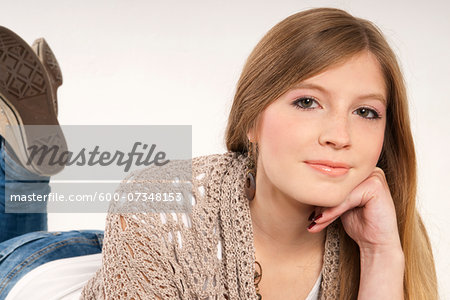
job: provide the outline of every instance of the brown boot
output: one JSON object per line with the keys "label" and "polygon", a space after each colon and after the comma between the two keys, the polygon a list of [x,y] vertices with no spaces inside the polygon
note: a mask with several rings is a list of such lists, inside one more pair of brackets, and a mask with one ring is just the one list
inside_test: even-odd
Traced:
{"label": "brown boot", "polygon": [[[61,156],[67,149],[66,140],[57,119],[56,94],[57,87],[62,84],[62,76],[56,61],[57,72],[55,69],[55,64],[51,65],[51,56],[55,57],[43,39],[39,39],[35,48],[42,54],[36,55],[31,47],[17,35],[8,29],[0,26],[0,106],[4,115],[0,117],[5,118],[8,124],[2,120],[1,124],[11,125],[10,129],[0,132],[5,139],[6,152],[16,155],[22,166],[30,171],[39,175],[50,176],[60,172],[65,166],[65,161],[61,160],[55,164]],[[33,148],[39,152],[32,155]],[[46,69],[45,65],[49,66],[50,73]],[[42,152],[47,152],[47,155],[42,155]],[[51,52],[50,57],[45,53]],[[41,125],[39,126],[26,126],[28,125]],[[52,156],[57,160],[52,160]]]}

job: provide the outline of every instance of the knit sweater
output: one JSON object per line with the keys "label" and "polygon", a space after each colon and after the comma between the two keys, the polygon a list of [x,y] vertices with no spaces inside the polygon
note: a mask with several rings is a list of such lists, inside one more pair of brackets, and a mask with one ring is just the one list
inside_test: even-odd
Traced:
{"label": "knit sweater", "polygon": [[[147,213],[143,212],[118,214],[110,211],[107,216],[102,257],[102,266],[84,287],[81,299],[155,299],[155,295],[162,299],[257,299],[254,283],[255,263],[255,254],[252,225],[249,204],[244,191],[245,175],[248,159],[245,155],[230,151],[225,153],[196,157],[192,159],[192,194],[195,200],[190,213]],[[319,297],[321,299],[339,299],[339,236],[336,221],[327,227]],[[137,185],[155,175],[155,167],[151,172],[147,169],[134,172],[123,181],[117,190],[133,190],[133,184],[125,186],[125,182],[133,182]]]}

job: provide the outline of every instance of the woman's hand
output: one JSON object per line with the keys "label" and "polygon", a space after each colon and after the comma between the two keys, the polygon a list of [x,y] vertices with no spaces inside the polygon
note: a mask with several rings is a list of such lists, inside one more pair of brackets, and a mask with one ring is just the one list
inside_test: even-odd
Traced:
{"label": "woman's hand", "polygon": [[[395,208],[383,170],[376,167],[372,173],[349,194],[343,203],[337,206],[330,208],[317,208],[315,213],[316,217],[315,221],[316,225],[309,229],[310,232],[318,232],[324,229],[336,219],[340,217],[345,230],[350,237],[357,243],[362,251],[378,251],[386,249],[401,249],[396,217]],[[321,213],[321,217],[317,218]]]}
{"label": "woman's hand", "polygon": [[358,299],[403,299],[404,256],[402,250],[398,231],[395,208],[384,173],[380,168],[376,167],[373,172],[348,195],[344,202],[333,208],[322,208],[316,215],[315,225],[309,228],[309,232],[319,232],[339,217],[347,234],[358,244],[360,249],[361,269]]}

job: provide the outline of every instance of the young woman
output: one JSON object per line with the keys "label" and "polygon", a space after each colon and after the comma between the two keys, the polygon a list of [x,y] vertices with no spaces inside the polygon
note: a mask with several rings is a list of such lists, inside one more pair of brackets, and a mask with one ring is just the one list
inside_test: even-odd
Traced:
{"label": "young woman", "polygon": [[[82,299],[380,299],[437,299],[437,284],[430,242],[415,204],[416,182],[416,165],[414,147],[410,129],[406,93],[402,75],[393,52],[375,25],[338,9],[318,8],[296,13],[277,24],[262,38],[248,58],[240,78],[230,115],[225,139],[227,147],[227,153],[197,157],[192,160],[193,207],[190,213],[120,213],[113,205],[108,215],[102,254],[102,266],[84,288]],[[164,169],[151,168],[131,174],[117,191],[128,192],[139,189],[142,181],[164,174]]]}
{"label": "young woman", "polygon": [[[194,158],[193,162],[195,206],[186,227],[180,215],[161,219],[158,214],[108,214],[103,253],[103,266],[85,288],[84,297],[143,298],[148,296],[160,299],[178,298],[241,299],[314,299],[437,299],[436,275],[430,242],[415,205],[416,189],[416,162],[409,121],[405,85],[395,56],[382,34],[373,24],[337,9],[319,8],[294,14],[273,27],[261,40],[250,55],[239,80],[226,132],[227,154]],[[145,181],[147,174],[143,172],[129,178]]]}

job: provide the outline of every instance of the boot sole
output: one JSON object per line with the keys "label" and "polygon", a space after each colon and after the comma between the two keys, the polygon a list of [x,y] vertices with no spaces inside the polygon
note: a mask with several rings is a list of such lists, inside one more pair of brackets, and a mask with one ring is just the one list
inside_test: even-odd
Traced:
{"label": "boot sole", "polygon": [[[58,122],[53,106],[53,93],[50,87],[50,79],[38,58],[29,45],[13,32],[6,28],[0,26],[0,104],[5,112],[10,124],[20,126],[12,126],[12,136],[5,138],[24,167],[37,174],[48,176],[58,173],[64,168],[64,164],[49,164],[49,154],[40,164],[35,158],[30,164],[26,164],[30,157],[29,147],[36,146],[40,148],[44,146],[50,147],[57,146],[57,158],[67,149],[66,140]],[[20,125],[55,125],[43,127],[39,126],[25,127]]]}
{"label": "boot sole", "polygon": [[63,81],[62,73],[58,62],[53,52],[44,38],[39,38],[34,41],[32,48],[41,61],[50,77],[52,90],[54,99],[54,106],[56,115],[58,115],[58,105],[57,101],[56,92],[57,88],[62,85]]}

